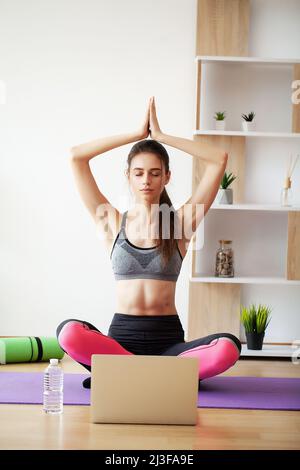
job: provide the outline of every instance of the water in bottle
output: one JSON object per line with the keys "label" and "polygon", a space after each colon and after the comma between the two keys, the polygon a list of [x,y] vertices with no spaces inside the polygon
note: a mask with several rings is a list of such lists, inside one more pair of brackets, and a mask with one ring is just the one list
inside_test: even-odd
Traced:
{"label": "water in bottle", "polygon": [[45,413],[52,414],[59,414],[63,412],[63,371],[58,363],[58,359],[50,359],[50,364],[46,369],[44,373],[44,382],[43,405],[43,409]]}

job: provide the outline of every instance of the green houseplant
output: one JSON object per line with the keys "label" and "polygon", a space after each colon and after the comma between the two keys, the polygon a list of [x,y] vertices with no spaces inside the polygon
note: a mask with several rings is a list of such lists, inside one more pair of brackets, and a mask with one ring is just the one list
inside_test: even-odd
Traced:
{"label": "green houseplant", "polygon": [[215,129],[218,130],[225,130],[226,123],[225,116],[226,118],[226,114],[224,110],[223,112],[218,111],[220,112],[215,112],[214,118],[215,120]]}
{"label": "green houseplant", "polygon": [[253,120],[255,116],[255,114],[252,110],[249,114],[242,114],[241,116],[243,120],[242,121],[242,127],[243,131],[253,131],[254,129],[254,124]]}
{"label": "green houseplant", "polygon": [[271,319],[270,315],[271,309],[267,306],[260,304],[256,308],[256,305],[252,303],[248,308],[241,306],[241,321],[244,327],[247,341],[247,348],[250,349],[258,350],[262,349],[263,339],[264,339],[265,331]]}
{"label": "green houseplant", "polygon": [[220,204],[232,204],[233,202],[233,195],[232,188],[229,188],[230,184],[237,178],[231,173],[227,174],[225,170],[222,180],[220,184],[220,188],[217,195],[217,202]]}

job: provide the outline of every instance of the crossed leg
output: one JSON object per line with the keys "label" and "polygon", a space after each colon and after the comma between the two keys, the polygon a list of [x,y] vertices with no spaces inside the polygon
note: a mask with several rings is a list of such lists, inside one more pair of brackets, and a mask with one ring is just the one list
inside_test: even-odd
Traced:
{"label": "crossed leg", "polygon": [[73,359],[91,371],[91,358],[92,354],[121,354],[130,355],[134,354],[125,349],[114,339],[101,333],[97,328],[88,322],[76,319],[69,319],[64,321],[57,327],[56,334],[60,347]]}
{"label": "crossed leg", "polygon": [[219,374],[225,371],[234,365],[239,358],[241,350],[241,344],[237,337],[229,333],[217,333],[187,342],[178,343],[172,346],[163,352],[162,355],[171,355],[185,357],[194,357],[199,359],[199,379],[202,380]]}
{"label": "crossed leg", "polygon": [[[200,380],[220,374],[235,364],[240,355],[241,347],[240,341],[233,335],[229,333],[217,333],[191,341],[178,343],[166,349],[161,355],[188,357],[195,357],[199,359],[199,378]],[[121,344],[112,338],[103,334],[94,326],[88,322],[76,319],[69,319],[64,321],[57,327],[56,334],[60,346],[70,357],[90,371],[91,371],[91,358],[92,354],[109,354],[134,355],[130,351],[126,350]],[[88,389],[90,385],[90,379],[86,379],[83,385]]]}
{"label": "crossed leg", "polygon": [[[119,354],[132,355],[132,353],[123,348],[117,341],[112,338],[102,334],[95,326],[86,321],[75,319],[68,319],[59,324],[56,330],[56,335],[60,346],[69,356],[88,370],[91,371],[91,358],[92,354]],[[91,378],[89,377],[82,382],[84,388],[91,388]]]}

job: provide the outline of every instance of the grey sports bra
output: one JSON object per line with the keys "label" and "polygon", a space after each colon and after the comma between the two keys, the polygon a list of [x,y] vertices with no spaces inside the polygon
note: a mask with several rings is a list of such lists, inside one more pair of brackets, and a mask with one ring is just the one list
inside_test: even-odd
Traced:
{"label": "grey sports bra", "polygon": [[173,254],[170,261],[166,266],[162,267],[161,256],[160,252],[157,246],[147,248],[143,248],[135,246],[127,239],[125,229],[126,218],[128,210],[122,216],[121,228],[114,242],[110,257],[114,274],[116,280],[131,279],[155,279],[162,280],[177,281],[180,272],[183,259],[177,244],[177,249]]}

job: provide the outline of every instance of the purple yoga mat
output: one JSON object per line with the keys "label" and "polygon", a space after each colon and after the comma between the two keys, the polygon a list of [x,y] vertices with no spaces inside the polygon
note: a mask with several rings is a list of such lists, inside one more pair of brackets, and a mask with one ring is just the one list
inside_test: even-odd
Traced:
{"label": "purple yoga mat", "polygon": [[[272,378],[250,377],[220,376],[201,381],[197,407],[210,408],[262,409],[283,410],[300,410],[300,378]],[[0,403],[42,404],[43,396],[43,373],[0,372]],[[82,382],[89,374],[76,374],[64,373],[64,405],[90,405],[90,390],[82,388]]]}

